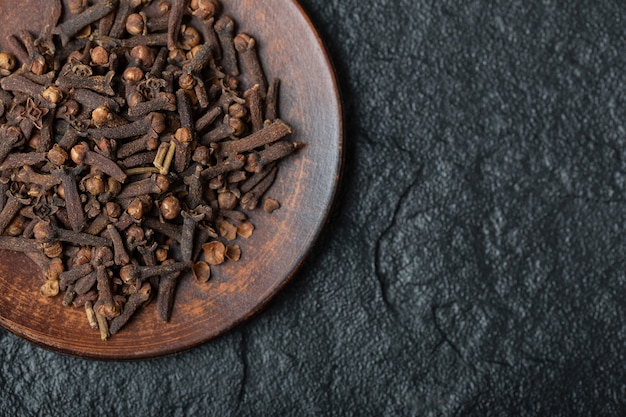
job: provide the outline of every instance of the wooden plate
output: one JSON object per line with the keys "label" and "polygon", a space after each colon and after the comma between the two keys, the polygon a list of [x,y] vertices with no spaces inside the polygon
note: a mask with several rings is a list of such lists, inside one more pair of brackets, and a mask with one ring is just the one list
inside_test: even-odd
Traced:
{"label": "wooden plate", "polygon": [[[240,30],[251,34],[259,41],[259,52],[269,79],[278,76],[281,80],[280,115],[294,127],[293,139],[307,143],[306,147],[282,164],[278,179],[268,194],[281,202],[282,208],[270,215],[259,211],[250,216],[257,229],[249,240],[241,239],[242,259],[238,262],[229,262],[214,270],[212,279],[207,284],[199,284],[188,278],[180,282],[170,323],[163,323],[157,318],[154,302],[147,306],[121,331],[106,341],[101,341],[98,332],[89,328],[82,309],[62,307],[60,297],[45,299],[39,295],[40,272],[29,259],[19,253],[0,251],[0,325],[14,333],[44,347],[64,353],[99,359],[133,359],[154,357],[178,352],[203,343],[227,331],[260,310],[296,272],[319,234],[329,213],[340,175],[343,145],[341,105],[332,66],[316,31],[299,5],[294,0],[223,0],[225,13],[234,18]],[[20,28],[27,28],[34,33],[39,32],[48,1],[24,0],[19,2],[0,0],[3,34],[17,33]],[[6,50],[6,39],[2,38],[0,48]]]}

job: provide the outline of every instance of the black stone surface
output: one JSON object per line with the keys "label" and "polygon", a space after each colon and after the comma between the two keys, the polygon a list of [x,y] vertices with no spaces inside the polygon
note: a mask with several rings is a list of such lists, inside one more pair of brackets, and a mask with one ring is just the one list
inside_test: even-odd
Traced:
{"label": "black stone surface", "polygon": [[344,182],[332,219],[301,272],[263,312],[225,336],[178,356],[130,363],[97,362],[55,354],[0,330],[0,402],[3,415],[328,416],[617,416],[626,414],[626,158],[626,3],[617,0],[543,1],[475,1],[301,0],[321,33],[335,62],[345,104],[347,151]]}

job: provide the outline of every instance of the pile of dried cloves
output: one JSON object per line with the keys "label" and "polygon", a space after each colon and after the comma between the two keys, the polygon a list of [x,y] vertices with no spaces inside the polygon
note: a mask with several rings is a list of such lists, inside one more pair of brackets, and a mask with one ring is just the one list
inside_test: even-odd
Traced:
{"label": "pile of dried cloves", "polygon": [[66,11],[61,1],[55,0],[42,32],[36,35],[25,30],[10,37],[10,51],[0,53],[0,248],[25,252],[42,268],[45,280],[39,291],[45,296],[62,295],[62,305],[84,308],[89,323],[105,339],[120,330],[137,310],[155,297],[158,317],[166,322],[170,317],[177,281],[189,269],[200,283],[209,280],[212,266],[241,258],[238,237],[248,238],[254,230],[247,213],[261,207],[269,214],[280,206],[278,201],[264,196],[277,176],[278,163],[303,145],[288,139],[293,131],[277,115],[279,82],[276,78],[268,83],[259,59],[255,39],[246,33],[237,33],[233,19],[223,13],[219,0],[100,0],[92,4],[85,0],[68,0]]}

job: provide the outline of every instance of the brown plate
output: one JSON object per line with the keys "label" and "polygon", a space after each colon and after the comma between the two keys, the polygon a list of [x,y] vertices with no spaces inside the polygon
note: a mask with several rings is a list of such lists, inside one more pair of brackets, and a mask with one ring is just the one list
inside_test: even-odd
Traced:
{"label": "brown plate", "polygon": [[[39,295],[40,272],[24,255],[0,250],[0,325],[14,333],[47,348],[69,354],[102,359],[126,359],[149,358],[178,352],[208,341],[247,319],[262,308],[296,272],[319,234],[329,213],[340,175],[343,144],[341,106],[332,66],[316,31],[299,5],[294,0],[223,0],[225,10],[239,25],[239,30],[249,33],[259,40],[259,50],[268,78],[277,77],[281,78],[280,115],[294,127],[294,139],[306,143],[306,147],[283,163],[277,181],[268,194],[281,202],[282,207],[271,215],[260,212],[253,213],[251,219],[257,229],[249,240],[241,239],[242,259],[238,262],[229,262],[214,270],[213,278],[206,284],[198,284],[188,277],[180,282],[170,323],[159,322],[153,302],[137,314],[126,327],[107,341],[101,341],[98,332],[89,328],[82,309],[62,307],[60,297],[45,299]],[[24,0],[19,2],[0,0],[0,12],[3,34],[16,33],[19,28],[27,28],[37,34],[41,26],[41,17],[48,2],[40,0]],[[6,40],[2,38],[0,46],[5,51]]]}

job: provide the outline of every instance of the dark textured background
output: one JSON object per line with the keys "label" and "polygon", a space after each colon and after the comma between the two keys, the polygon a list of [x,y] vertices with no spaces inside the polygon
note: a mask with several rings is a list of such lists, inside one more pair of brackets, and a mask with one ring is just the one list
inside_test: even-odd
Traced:
{"label": "dark textured background", "polygon": [[626,5],[622,0],[542,1],[302,0],[302,4],[322,34],[335,63],[345,103],[347,156],[343,186],[332,219],[303,269],[260,315],[215,341],[173,357],[129,363],[96,362],[51,353],[0,330],[2,415],[52,415],[75,416],[111,415],[322,416],[609,416],[626,414],[626,200],[626,31]]}

